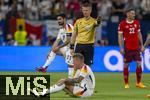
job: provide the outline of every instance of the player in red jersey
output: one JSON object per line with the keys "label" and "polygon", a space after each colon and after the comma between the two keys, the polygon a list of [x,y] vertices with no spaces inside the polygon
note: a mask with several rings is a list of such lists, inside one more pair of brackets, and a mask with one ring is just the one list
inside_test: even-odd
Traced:
{"label": "player in red jersey", "polygon": [[143,53],[144,49],[143,42],[140,28],[140,24],[138,20],[135,19],[135,10],[133,9],[128,9],[126,12],[126,14],[127,18],[121,21],[118,28],[118,41],[120,49],[121,54],[125,55],[124,56],[124,67],[123,72],[125,84],[125,88],[129,88],[129,81],[128,83],[129,72],[128,67],[129,69],[129,65],[132,61],[136,61],[137,65],[136,72],[137,80],[136,87],[142,88],[146,88],[145,87],[141,82],[142,72],[141,61],[141,57],[140,52],[142,51]]}

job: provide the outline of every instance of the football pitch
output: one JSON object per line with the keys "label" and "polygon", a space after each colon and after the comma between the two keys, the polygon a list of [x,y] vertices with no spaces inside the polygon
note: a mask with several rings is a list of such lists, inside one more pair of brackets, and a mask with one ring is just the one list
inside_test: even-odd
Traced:
{"label": "football pitch", "polygon": [[[144,89],[136,88],[135,84],[136,80],[136,78],[135,73],[130,73],[130,88],[128,89],[124,89],[123,77],[122,73],[94,73],[96,78],[96,83],[95,92],[93,96],[88,98],[74,98],[69,96],[65,93],[63,91],[53,94],[50,95],[50,100],[150,100],[145,96],[148,94],[150,94],[150,74],[143,74],[143,83],[148,87]],[[67,77],[67,73],[57,73],[51,72],[53,73],[45,73],[45,75],[51,75],[51,85],[55,84],[59,79]],[[43,73],[27,72],[0,72],[0,76],[1,75],[13,74],[18,75],[16,74],[20,75],[39,74],[39,75]],[[34,100],[36,100],[35,98]]]}

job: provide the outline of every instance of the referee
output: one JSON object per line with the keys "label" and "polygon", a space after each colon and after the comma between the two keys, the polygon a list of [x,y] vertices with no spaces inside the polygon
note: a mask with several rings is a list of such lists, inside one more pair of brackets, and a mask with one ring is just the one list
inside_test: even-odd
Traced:
{"label": "referee", "polygon": [[[70,48],[72,53],[74,52],[76,53],[80,53],[84,55],[85,60],[85,64],[89,65],[89,67],[92,63],[93,64],[94,49],[95,35],[96,27],[100,25],[101,21],[101,18],[99,17],[96,19],[93,18],[89,15],[91,15],[92,7],[90,3],[84,3],[82,6],[82,12],[84,17],[77,20],[74,25],[74,30],[71,40]],[[75,44],[76,42],[76,46],[74,46]]]}

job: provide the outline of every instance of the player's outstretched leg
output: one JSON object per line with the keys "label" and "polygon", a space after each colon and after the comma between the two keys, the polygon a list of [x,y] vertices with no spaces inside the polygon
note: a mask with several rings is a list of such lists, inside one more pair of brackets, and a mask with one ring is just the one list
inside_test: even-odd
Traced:
{"label": "player's outstretched leg", "polygon": [[36,71],[41,72],[46,72],[46,70],[49,64],[50,66],[51,63],[54,59],[56,55],[56,53],[52,51],[48,54],[48,55],[47,59],[45,63],[42,67],[38,68],[36,68]]}
{"label": "player's outstretched leg", "polygon": [[129,65],[130,64],[126,63],[124,65],[123,73],[124,77],[125,87],[126,89],[129,88],[129,84],[128,80],[129,74],[129,70],[128,69]]}
{"label": "player's outstretched leg", "polygon": [[68,78],[73,78],[74,75],[76,71],[74,69],[73,58],[71,52],[70,54],[70,50],[69,50],[65,52],[65,61],[68,65]]}
{"label": "player's outstretched leg", "polygon": [[141,62],[137,62],[136,75],[137,80],[136,87],[143,88],[147,87],[146,86],[142,84],[141,80],[142,76],[142,71]]}
{"label": "player's outstretched leg", "polygon": [[37,97],[48,95],[46,94],[50,94],[58,92],[64,89],[65,87],[65,79],[62,79],[58,81],[58,83],[52,86],[48,89],[44,89],[42,92],[38,92],[35,90],[31,90],[33,91],[29,90],[36,96],[39,96]]}
{"label": "player's outstretched leg", "polygon": [[58,92],[64,89],[65,88],[65,84],[60,84],[62,85],[56,84],[52,86],[48,89],[43,91],[41,94],[43,96],[47,94],[50,94]]}
{"label": "player's outstretched leg", "polygon": [[[40,95],[44,96],[48,94],[56,93],[62,90],[69,94],[68,95],[70,95],[70,96],[76,96],[73,93],[74,84],[69,82],[69,83],[66,81],[67,79],[62,79],[58,81],[58,83],[52,86],[49,89],[45,90],[42,93],[40,93]],[[69,78],[68,78],[69,79]],[[36,93],[36,92],[35,93]]]}

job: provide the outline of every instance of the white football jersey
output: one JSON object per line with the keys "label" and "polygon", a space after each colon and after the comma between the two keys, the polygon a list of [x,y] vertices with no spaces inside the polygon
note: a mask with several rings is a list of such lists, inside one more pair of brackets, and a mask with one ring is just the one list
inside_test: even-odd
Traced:
{"label": "white football jersey", "polygon": [[91,90],[94,90],[95,86],[95,78],[94,74],[91,69],[88,65],[84,65],[81,69],[79,73],[78,71],[74,74],[74,78],[79,78],[77,77],[81,76],[85,78],[81,81],[80,86],[84,87],[86,83],[86,87]]}
{"label": "white football jersey", "polygon": [[71,36],[73,31],[73,26],[71,24],[67,23],[65,27],[64,29],[64,27],[60,28],[57,36],[57,39],[62,40],[62,42],[65,42],[67,37],[67,36]]}

